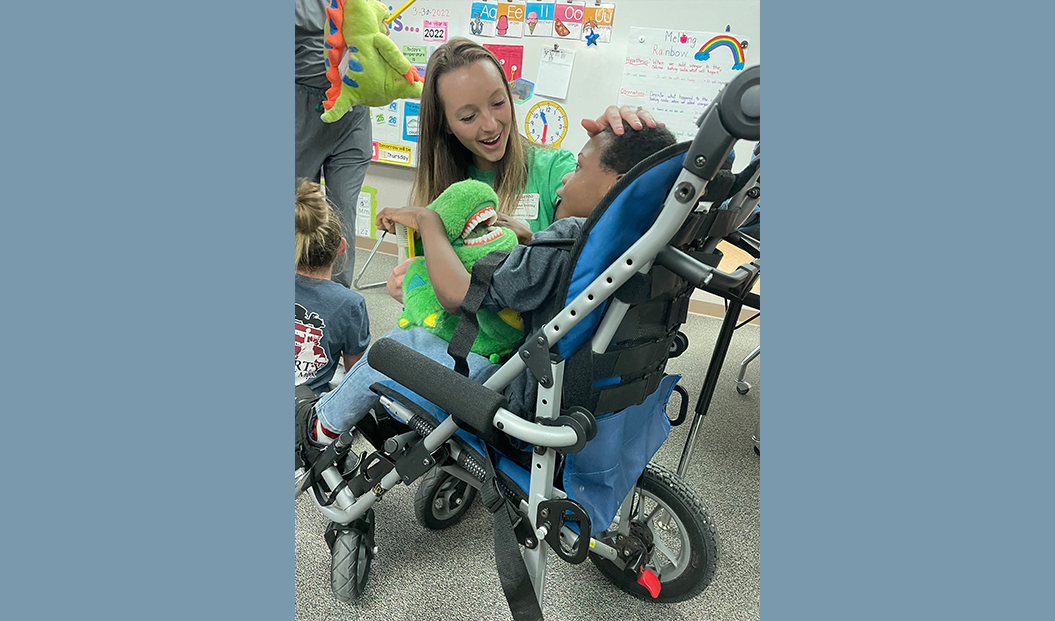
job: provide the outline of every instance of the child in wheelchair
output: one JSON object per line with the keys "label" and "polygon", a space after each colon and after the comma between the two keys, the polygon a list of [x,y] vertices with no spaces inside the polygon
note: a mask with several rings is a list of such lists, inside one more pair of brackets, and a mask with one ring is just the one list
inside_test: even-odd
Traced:
{"label": "child in wheelchair", "polygon": [[[529,319],[524,324],[529,333],[538,329],[537,320],[552,312],[555,290],[568,259],[567,248],[552,243],[576,238],[586,218],[613,185],[638,162],[675,142],[673,135],[663,127],[634,130],[624,121],[623,133],[617,136],[611,126],[591,138],[579,153],[576,170],[564,177],[555,214],[556,222],[533,236],[533,245],[519,245],[495,271],[481,307],[497,312],[507,308]],[[299,452],[307,456],[297,467],[306,467],[329,441],[353,427],[365,415],[376,398],[369,386],[386,378],[370,367],[365,357],[348,371],[338,386],[316,402],[311,397],[298,399],[295,409],[299,428],[305,429],[309,436],[298,438]],[[454,253],[443,225],[435,211],[427,208],[406,207],[398,209],[386,208],[377,214],[377,226],[393,233],[396,222],[420,232],[426,255],[426,265],[438,299],[448,313],[461,314],[461,305],[469,288],[470,276]],[[449,366],[454,364],[447,352],[448,343],[421,328],[406,330],[397,328],[384,335]],[[534,403],[534,381],[526,376],[505,392],[513,412],[528,413]],[[470,378],[483,383],[498,367],[482,356],[471,353],[467,357]]]}
{"label": "child in wheelchair", "polygon": [[[379,227],[401,222],[422,232],[429,273],[445,310],[464,315],[449,345],[399,330],[379,339],[339,387],[316,402],[304,397],[295,404],[298,461],[308,471],[296,491],[310,487],[317,508],[332,521],[326,537],[332,552],[331,586],[337,598],[347,602],[362,595],[373,554],[373,505],[395,485],[420,479],[415,504],[419,522],[432,529],[454,524],[477,492],[495,519],[495,555],[499,576],[514,619],[540,619],[548,551],[573,564],[590,559],[614,585],[635,596],[674,602],[694,597],[711,582],[718,554],[715,529],[696,494],[675,473],[649,462],[670,431],[665,405],[678,378],[663,371],[693,288],[741,290],[757,277],[758,265],[742,266],[729,275],[698,261],[690,251],[710,209],[728,196],[710,186],[737,139],[758,140],[758,67],[742,72],[701,116],[695,141],[672,145],[644,158],[625,175],[609,167],[612,183],[583,183],[583,197],[592,196],[595,207],[574,201],[577,175],[593,170],[588,160],[564,180],[558,212],[565,217],[486,269],[444,278],[445,251],[432,216],[420,210],[392,210],[378,214]],[[498,367],[471,355],[473,315],[482,305],[493,310],[510,307],[524,315],[527,337],[515,355]],[[353,459],[349,456],[353,426],[378,450]],[[316,442],[315,429],[341,432],[332,444]],[[600,159],[611,136],[590,141]],[[727,192],[734,184],[730,173],[717,187]]]}

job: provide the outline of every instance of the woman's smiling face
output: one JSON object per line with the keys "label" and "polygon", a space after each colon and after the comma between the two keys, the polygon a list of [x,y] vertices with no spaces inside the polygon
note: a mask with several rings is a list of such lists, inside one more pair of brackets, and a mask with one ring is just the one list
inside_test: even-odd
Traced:
{"label": "woman's smiling face", "polygon": [[493,63],[483,60],[449,72],[439,77],[436,83],[437,93],[443,106],[449,130],[472,155],[474,164],[479,170],[490,171],[505,154],[511,131],[512,105],[507,96],[507,86],[502,73]]}

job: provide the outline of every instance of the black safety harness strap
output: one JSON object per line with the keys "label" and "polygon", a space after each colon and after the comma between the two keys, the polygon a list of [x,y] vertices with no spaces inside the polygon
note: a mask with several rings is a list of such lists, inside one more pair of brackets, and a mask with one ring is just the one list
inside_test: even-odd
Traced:
{"label": "black safety harness strap", "polygon": [[527,244],[527,246],[534,247],[548,247],[566,250],[571,250],[577,239],[557,238],[547,239],[533,240]]}
{"label": "black safety harness strap", "polygon": [[[469,372],[466,359],[479,332],[479,325],[476,315],[488,290],[494,273],[509,255],[509,251],[494,251],[477,260],[472,267],[470,286],[461,304],[462,316],[450,341],[448,353],[455,361],[454,370],[467,377]],[[562,250],[571,250],[576,241],[575,239],[545,239],[531,241],[527,246],[536,247],[547,247]]]}
{"label": "black safety harness strap", "polygon": [[466,377],[470,376],[466,359],[479,333],[479,324],[476,316],[491,282],[494,271],[508,258],[509,251],[494,251],[477,260],[473,266],[469,288],[461,304],[462,315],[449,343],[448,353],[455,361],[454,370]]}
{"label": "black safety harness strap", "polygon": [[494,517],[494,547],[496,567],[502,588],[514,621],[543,621],[542,611],[530,579],[515,533],[516,525],[524,518],[518,514],[511,500],[499,489],[497,476],[490,448],[488,455],[483,455],[455,436],[461,449],[472,455],[473,461],[479,464],[485,472],[480,491],[481,500]]}
{"label": "black safety harness strap", "polygon": [[543,621],[543,616],[525,565],[514,531],[514,515],[519,519],[509,499],[505,499],[498,511],[494,512],[494,544],[496,564],[501,584],[514,621]]}

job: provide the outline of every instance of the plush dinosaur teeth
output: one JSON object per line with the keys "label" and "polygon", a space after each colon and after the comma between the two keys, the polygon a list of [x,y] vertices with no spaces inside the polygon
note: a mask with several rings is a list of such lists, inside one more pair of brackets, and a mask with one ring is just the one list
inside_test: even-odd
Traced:
{"label": "plush dinosaur teeth", "polygon": [[486,244],[496,239],[502,235],[502,229],[495,227],[491,227],[488,233],[480,237],[473,239],[464,241],[464,246],[474,246]]}
{"label": "plush dinosaur teeth", "polygon": [[484,207],[468,220],[460,235],[463,239],[468,235],[478,226],[482,223],[485,223],[489,226],[497,220],[497,215],[495,211],[492,207]]}

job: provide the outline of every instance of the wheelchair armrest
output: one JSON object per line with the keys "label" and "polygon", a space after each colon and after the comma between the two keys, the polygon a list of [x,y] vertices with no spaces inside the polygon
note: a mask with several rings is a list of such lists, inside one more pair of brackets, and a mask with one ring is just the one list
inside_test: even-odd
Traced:
{"label": "wheelchair armrest", "polygon": [[589,437],[589,431],[571,421],[554,421],[569,423],[555,426],[533,423],[523,419],[508,410],[500,409],[493,420],[496,428],[511,436],[534,445],[562,449],[568,449],[562,452],[575,452],[582,449]]}

